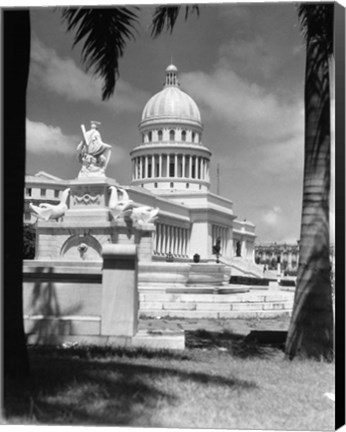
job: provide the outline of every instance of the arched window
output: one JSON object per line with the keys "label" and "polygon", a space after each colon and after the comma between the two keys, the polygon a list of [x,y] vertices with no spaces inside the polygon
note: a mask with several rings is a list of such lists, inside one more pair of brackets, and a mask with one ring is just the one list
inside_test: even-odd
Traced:
{"label": "arched window", "polygon": [[173,188],[174,187],[174,183],[172,181],[170,184],[170,188]]}
{"label": "arched window", "polygon": [[189,187],[189,183],[186,183],[186,189],[190,188]]}
{"label": "arched window", "polygon": [[142,143],[146,142],[145,141],[145,136],[146,135],[142,134]]}
{"label": "arched window", "polygon": [[162,130],[159,130],[158,133],[158,140],[161,141],[162,141],[163,135],[163,134]]}
{"label": "arched window", "polygon": [[184,129],[181,134],[181,138],[184,143],[186,140],[186,132]]}
{"label": "arched window", "polygon": [[152,133],[151,130],[148,134],[148,139],[150,143],[152,140]]}
{"label": "arched window", "polygon": [[195,140],[195,132],[192,132],[192,142],[196,141]]}
{"label": "arched window", "polygon": [[175,132],[174,130],[170,130],[169,135],[169,137],[170,141],[174,141],[175,139]]}

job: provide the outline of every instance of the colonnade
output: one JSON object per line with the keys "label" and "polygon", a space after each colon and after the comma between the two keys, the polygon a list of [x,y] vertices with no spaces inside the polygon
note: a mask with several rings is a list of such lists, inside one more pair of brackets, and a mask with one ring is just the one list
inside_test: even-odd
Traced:
{"label": "colonnade", "polygon": [[192,155],[180,154],[152,154],[154,155],[149,155],[134,157],[132,160],[132,180],[167,177],[172,178],[189,178],[210,181],[210,176],[209,159],[205,157]]}
{"label": "colonnade", "polygon": [[264,249],[256,250],[256,257],[258,257],[260,264],[270,264],[272,260],[277,261],[277,258],[280,257],[280,261],[283,265],[289,269],[294,269],[298,266],[299,254],[298,248],[295,250],[280,250],[278,251],[273,248]]}
{"label": "colonnade", "polygon": [[174,257],[187,258],[188,256],[189,232],[189,228],[178,227],[160,223],[156,223],[156,231],[154,241],[154,255],[165,256],[170,252]]}

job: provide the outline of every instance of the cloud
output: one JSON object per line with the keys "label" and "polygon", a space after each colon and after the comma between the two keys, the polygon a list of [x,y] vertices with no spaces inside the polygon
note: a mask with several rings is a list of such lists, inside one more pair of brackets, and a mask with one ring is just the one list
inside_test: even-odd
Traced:
{"label": "cloud", "polygon": [[237,71],[247,76],[252,76],[258,78],[260,76],[266,79],[271,78],[281,67],[281,62],[271,46],[261,36],[257,36],[253,39],[247,39],[234,38],[219,47],[220,64],[227,64],[232,61],[232,66]]}
{"label": "cloud", "polygon": [[27,118],[26,123],[26,135],[27,151],[38,154],[46,153],[57,154],[71,154],[75,153],[76,146],[78,145],[79,138],[76,136],[70,136],[63,134],[61,128],[45,124],[41,122],[34,122]]}
{"label": "cloud", "polygon": [[[27,151],[33,154],[41,155],[46,154],[59,154],[65,157],[76,157],[76,149],[80,140],[80,136],[72,135],[66,135],[62,132],[61,128],[45,124],[41,122],[35,122],[28,119],[26,121],[26,133]],[[128,159],[127,152],[118,145],[112,144],[112,154],[110,162],[110,165],[115,165],[123,161]]]}
{"label": "cloud", "polygon": [[280,206],[275,206],[272,208],[264,214],[262,216],[262,221],[266,224],[272,227],[276,227],[279,223],[281,218],[282,210]]}
{"label": "cloud", "polygon": [[241,133],[244,138],[262,142],[268,142],[272,143],[281,140],[285,141],[303,132],[303,106],[300,100],[293,103],[288,103],[278,97],[264,87],[250,82],[237,75],[234,71],[225,67],[217,67],[211,75],[203,72],[194,72],[183,74],[181,80],[200,106],[204,108],[207,115],[212,121],[227,122],[228,126]]}
{"label": "cloud", "polygon": [[97,105],[101,105],[117,112],[138,112],[138,106],[144,105],[144,102],[150,97],[147,93],[133,87],[128,83],[120,78],[117,83],[115,92],[109,101],[105,102],[101,101],[101,95],[102,81],[98,78],[93,78],[81,70],[71,58],[62,58],[57,55],[56,51],[47,47],[36,38],[32,42],[31,59],[31,67],[30,76],[32,83],[37,87],[41,87],[64,98],[69,101],[80,102],[87,102]]}

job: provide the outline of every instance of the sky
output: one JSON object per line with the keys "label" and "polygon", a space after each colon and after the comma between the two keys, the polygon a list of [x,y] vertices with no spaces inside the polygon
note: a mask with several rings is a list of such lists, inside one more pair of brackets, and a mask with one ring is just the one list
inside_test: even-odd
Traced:
{"label": "sky", "polygon": [[232,200],[234,214],[241,220],[246,219],[256,224],[257,242],[284,242],[295,243],[299,238],[302,194],[304,130],[304,108],[303,104],[305,55],[304,41],[300,31],[294,3],[229,3],[200,5],[200,15],[190,15],[186,22],[182,12],[172,33],[165,32],[154,40],[149,33],[154,5],[141,6],[140,17],[134,40],[129,41],[120,62],[120,76],[113,98],[102,102],[101,93],[102,82],[86,72],[81,60],[81,46],[73,46],[73,34],[67,32],[66,25],[62,21],[60,8],[31,8],[31,61],[27,97],[27,145],[26,174],[34,174],[42,170],[65,179],[76,179],[80,168],[76,156],[76,148],[81,139],[81,124],[89,128],[90,120],[101,121],[100,131],[103,141],[112,145],[112,158],[106,174],[125,186],[131,183],[131,167],[129,151],[141,142],[138,127],[144,106],[150,97],[161,90],[165,79],[165,70],[172,60],[178,69],[181,88],[195,100],[200,110],[204,129],[202,141],[212,151],[211,168],[211,192],[217,193],[217,166],[220,172],[220,195]]}

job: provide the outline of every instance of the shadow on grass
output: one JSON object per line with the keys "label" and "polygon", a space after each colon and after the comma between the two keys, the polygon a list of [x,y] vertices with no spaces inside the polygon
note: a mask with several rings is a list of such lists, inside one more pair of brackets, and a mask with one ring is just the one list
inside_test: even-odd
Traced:
{"label": "shadow on grass", "polygon": [[187,348],[194,349],[198,348],[203,349],[219,349],[226,351],[234,357],[245,358],[269,358],[277,355],[284,350],[286,336],[288,332],[282,331],[253,331],[246,336],[226,330],[219,332],[208,331],[203,329],[194,331],[185,331]]}
{"label": "shadow on grass", "polygon": [[[221,389],[226,387],[242,391],[250,391],[257,388],[254,382],[223,375],[196,371],[196,362],[170,362],[169,354],[173,354],[171,359],[177,360],[179,356],[168,351],[159,355],[156,363],[143,364],[143,355],[132,355],[138,359],[121,358],[115,354],[101,357],[102,349],[94,347],[95,358],[89,351],[88,355],[82,354],[82,348],[60,349],[45,347],[40,354],[40,346],[31,351],[32,370],[30,379],[26,382],[17,383],[6,380],[4,388],[5,415],[9,422],[14,418],[23,418],[30,422],[55,424],[141,426],[160,427],[152,418],[161,403],[173,406],[183,397],[184,387],[197,384],[207,391],[210,386],[216,385]],[[132,350],[124,350],[131,355]]]}

